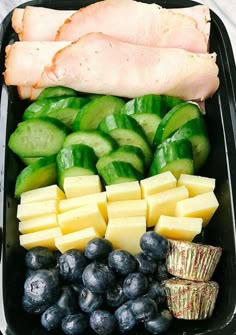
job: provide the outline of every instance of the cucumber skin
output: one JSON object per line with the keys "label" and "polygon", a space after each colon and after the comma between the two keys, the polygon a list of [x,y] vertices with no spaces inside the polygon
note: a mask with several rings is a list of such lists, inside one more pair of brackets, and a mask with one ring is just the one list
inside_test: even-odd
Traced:
{"label": "cucumber skin", "polygon": [[77,95],[77,91],[74,90],[70,88],[61,86],[57,86],[55,87],[49,87],[44,89],[40,94],[37,99],[38,100],[54,97],[66,97],[66,96],[70,97],[74,96],[75,98]]}
{"label": "cucumber skin", "polygon": [[[46,157],[42,158],[28,166],[23,169],[17,177],[16,181],[15,190],[15,196],[16,198],[20,198],[21,193],[31,190],[55,184],[57,181],[56,157],[56,155]],[[48,169],[50,173],[49,172],[48,178],[45,178],[42,182],[42,177],[45,170],[46,169]],[[27,182],[27,178],[32,178],[33,183],[30,184],[34,186],[29,186],[25,185]],[[36,178],[35,174],[38,172],[39,174]]]}

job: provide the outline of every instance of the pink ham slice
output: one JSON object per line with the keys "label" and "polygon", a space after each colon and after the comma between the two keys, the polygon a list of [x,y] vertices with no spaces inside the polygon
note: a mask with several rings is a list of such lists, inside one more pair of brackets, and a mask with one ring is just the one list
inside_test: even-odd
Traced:
{"label": "pink ham slice", "polygon": [[219,85],[218,72],[218,68],[215,62],[216,58],[216,54],[199,54],[191,53],[181,49],[155,48],[125,43],[114,39],[100,33],[90,33],[57,52],[54,57],[51,65],[46,67],[36,87],[65,86],[75,89],[77,91],[120,96],[131,98],[151,93],[156,94],[165,94],[172,95],[187,100],[203,100],[212,95],[217,89]]}
{"label": "pink ham slice", "polygon": [[19,94],[20,99],[25,100],[23,99],[28,99],[33,100],[37,99],[39,95],[44,89],[42,88],[37,89],[33,87],[29,86],[17,86],[18,96]]}

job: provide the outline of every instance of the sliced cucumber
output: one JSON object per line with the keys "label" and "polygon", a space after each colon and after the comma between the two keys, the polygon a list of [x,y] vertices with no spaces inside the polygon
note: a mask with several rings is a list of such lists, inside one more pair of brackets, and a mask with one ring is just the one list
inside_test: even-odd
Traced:
{"label": "sliced cucumber", "polygon": [[31,190],[51,185],[56,183],[57,179],[56,161],[56,157],[55,155],[46,157],[40,159],[23,169],[18,176],[16,181],[15,192],[15,198],[19,198],[22,193]]}
{"label": "sliced cucumber", "polygon": [[52,155],[58,153],[60,149],[61,149],[67,134],[67,127],[63,123],[58,120],[51,118],[43,117],[45,118],[38,118],[32,119],[19,123],[16,130],[11,134],[8,145],[10,149],[20,157],[32,157],[30,158]]}
{"label": "sliced cucumber", "polygon": [[122,107],[123,107],[125,103],[122,99],[112,96],[103,96],[96,98],[89,102],[81,111],[77,116],[73,125],[73,131],[88,129],[96,129],[101,120],[106,116],[115,113],[119,112]]}
{"label": "sliced cucumber", "polygon": [[165,142],[158,146],[155,153],[154,152],[154,157],[150,169],[150,176],[152,176],[163,172],[170,171],[172,172],[174,176],[178,179],[181,174],[193,174],[194,172],[193,155],[191,142],[187,140],[178,140],[180,141]]}
{"label": "sliced cucumber", "polygon": [[82,130],[69,134],[66,138],[63,147],[67,147],[68,145],[77,144],[84,144],[89,146],[93,148],[95,153],[98,158],[104,155],[117,148],[117,144],[115,140],[108,134],[98,130]]}
{"label": "sliced cucumber", "polygon": [[128,145],[123,145],[125,146],[120,146],[118,149],[113,151],[108,154],[102,156],[97,162],[96,166],[98,171],[102,170],[108,163],[116,161],[121,161],[129,163],[138,171],[143,174],[144,172],[144,155],[141,149],[137,147]]}
{"label": "sliced cucumber", "polygon": [[121,161],[113,161],[104,166],[101,170],[98,170],[99,174],[102,178],[104,181],[106,185],[116,184],[125,182],[129,182],[133,181],[140,180],[142,179],[142,175],[129,163]]}
{"label": "sliced cucumber", "polygon": [[204,164],[209,154],[210,150],[210,144],[207,131],[206,125],[203,117],[192,120],[186,123],[175,132],[167,141],[173,141],[185,139],[190,141],[192,145],[194,164],[195,172],[199,170]]}
{"label": "sliced cucumber", "polygon": [[164,116],[157,129],[154,139],[154,147],[162,142],[184,124],[189,121],[196,118],[200,118],[201,117],[201,113],[197,104],[190,102],[185,102],[183,103],[178,105],[173,108]]}
{"label": "sliced cucumber", "polygon": [[37,161],[43,157],[32,157],[34,158],[30,157],[23,157],[21,159],[22,161],[25,165],[29,165]]}
{"label": "sliced cucumber", "polygon": [[136,120],[129,116],[124,114],[112,114],[114,115],[109,115],[104,118],[100,123],[98,128],[102,131],[106,132],[114,138],[116,142],[120,145],[132,145],[140,148],[145,156],[145,165],[148,166],[151,160],[152,156],[152,152],[149,145],[146,137],[142,129],[139,125]]}
{"label": "sliced cucumber", "polygon": [[142,128],[147,138],[150,145],[152,145],[155,134],[158,126],[161,120],[161,119],[158,115],[149,113],[138,113],[140,114],[135,114],[131,115],[139,124]]}
{"label": "sliced cucumber", "polygon": [[37,100],[46,99],[44,98],[59,97],[64,97],[68,96],[70,97],[75,96],[76,98],[78,92],[70,88],[61,86],[57,86],[55,87],[49,87],[44,89],[40,94],[37,99]]}
{"label": "sliced cucumber", "polygon": [[64,181],[65,177],[78,176],[93,175],[97,173],[96,166],[97,158],[92,148],[86,145],[81,144],[77,145],[75,144],[62,149],[58,154],[57,157],[58,181],[59,186],[63,189]]}

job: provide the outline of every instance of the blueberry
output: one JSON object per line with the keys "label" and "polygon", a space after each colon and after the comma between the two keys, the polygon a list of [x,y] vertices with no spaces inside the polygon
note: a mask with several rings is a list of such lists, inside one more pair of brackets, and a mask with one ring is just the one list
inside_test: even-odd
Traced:
{"label": "blueberry", "polygon": [[77,308],[77,297],[75,292],[73,288],[69,286],[63,286],[62,289],[61,294],[57,302],[57,305],[64,311],[64,315],[66,315],[71,314],[75,312]]}
{"label": "blueberry", "polygon": [[60,326],[62,320],[65,315],[64,312],[58,305],[55,304],[51,306],[41,315],[41,323],[44,328],[49,331],[56,329],[59,325]]}
{"label": "blueberry", "polygon": [[117,327],[117,323],[116,319],[112,313],[108,311],[102,310],[97,310],[93,312],[90,317],[90,326],[93,330],[96,333],[100,335],[108,335],[115,331]]}
{"label": "blueberry", "polygon": [[82,277],[83,282],[84,286],[91,290],[92,292],[97,293],[105,293],[109,287],[111,287],[115,280],[115,277],[113,272],[112,271],[106,264],[93,262],[88,265],[84,270]]}
{"label": "blueberry", "polygon": [[47,269],[56,265],[56,260],[55,256],[53,252],[47,248],[43,247],[36,247],[31,249],[26,253],[25,258],[25,263],[27,267],[33,270],[43,269]]}
{"label": "blueberry", "polygon": [[62,328],[63,332],[67,335],[79,335],[85,333],[88,327],[88,321],[86,316],[82,313],[78,313],[74,314],[68,315],[62,319]]}
{"label": "blueberry", "polygon": [[33,314],[42,314],[48,307],[49,309],[50,304],[35,305],[32,301],[29,301],[27,297],[24,295],[22,298],[22,306],[24,310],[28,313]]}
{"label": "blueberry", "polygon": [[63,278],[64,279],[70,282],[77,282],[81,280],[82,274],[85,267],[87,266],[88,262],[87,260],[81,251],[75,249],[71,249],[66,252],[59,257],[59,261],[60,273]]}
{"label": "blueberry", "polygon": [[117,272],[123,275],[126,275],[130,273],[135,271],[137,263],[135,259],[128,251],[122,250],[115,250],[110,253],[108,257],[108,262],[109,266]]}
{"label": "blueberry", "polygon": [[147,321],[151,319],[156,315],[157,311],[157,306],[155,302],[155,301],[148,297],[143,296],[133,300],[131,306],[131,310],[134,316],[137,321]]}
{"label": "blueberry", "polygon": [[130,299],[134,299],[146,293],[148,286],[148,281],[144,274],[137,272],[136,272],[129,274],[125,279],[123,285],[123,290],[125,295]]}
{"label": "blueberry", "polygon": [[140,245],[142,249],[145,254],[146,255],[154,259],[158,260],[165,259],[167,255],[169,247],[169,243],[167,239],[159,234],[153,231],[149,231],[145,233],[141,237],[140,241]]}
{"label": "blueberry", "polygon": [[87,313],[91,313],[102,306],[103,302],[103,297],[99,294],[94,293],[92,292],[87,288],[83,288],[80,293],[79,298],[79,305],[81,309],[82,310]]}
{"label": "blueberry", "polygon": [[166,299],[166,294],[164,288],[159,282],[156,281],[152,283],[149,286],[146,296],[148,296],[154,300],[159,305],[164,303]]}
{"label": "blueberry", "polygon": [[123,289],[123,284],[122,282],[118,282],[113,284],[113,286],[107,290],[106,297],[106,301],[108,306],[117,308],[118,307],[123,304],[127,301],[127,296],[124,294]]}
{"label": "blueberry", "polygon": [[147,331],[153,334],[160,334],[168,330],[170,326],[172,321],[172,317],[169,311],[168,310],[164,310],[154,318],[144,323],[144,325]]}
{"label": "blueberry", "polygon": [[26,279],[30,276],[34,274],[35,271],[29,268],[28,268],[26,272],[25,277]]}
{"label": "blueberry", "polygon": [[26,297],[30,302],[36,306],[52,304],[57,300],[60,293],[60,289],[59,282],[58,278],[53,271],[47,270],[37,270],[30,276],[26,280],[24,286],[24,293]]}
{"label": "blueberry", "polygon": [[119,328],[121,332],[126,332],[132,329],[133,329],[136,324],[136,320],[131,310],[131,301],[129,301],[119,307],[114,313],[116,318],[117,319]]}
{"label": "blueberry", "polygon": [[156,261],[152,258],[147,256],[142,252],[139,253],[135,255],[135,259],[137,260],[138,266],[138,271],[144,274],[152,274],[156,271],[157,267],[157,265]]}
{"label": "blueberry", "polygon": [[95,238],[87,243],[84,253],[87,258],[91,260],[99,259],[107,257],[108,255],[112,250],[112,244],[109,240],[99,237],[97,238]]}
{"label": "blueberry", "polygon": [[154,275],[155,279],[159,281],[165,280],[169,278],[169,275],[168,275],[166,263],[161,261],[158,261],[157,263],[157,267],[156,271]]}

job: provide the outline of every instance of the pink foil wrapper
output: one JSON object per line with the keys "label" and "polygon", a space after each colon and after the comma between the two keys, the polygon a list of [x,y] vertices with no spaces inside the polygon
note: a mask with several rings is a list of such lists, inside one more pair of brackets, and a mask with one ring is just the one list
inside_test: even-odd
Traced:
{"label": "pink foil wrapper", "polygon": [[163,283],[167,298],[168,307],[173,316],[179,319],[192,320],[200,320],[208,318],[212,315],[214,308],[219,289],[218,283],[212,281],[208,282],[195,282],[187,280],[181,280],[177,278],[166,280]]}
{"label": "pink foil wrapper", "polygon": [[184,241],[169,240],[170,244],[170,248],[169,252],[167,256],[167,268],[168,272],[174,276],[184,279],[187,279],[197,281],[209,281],[213,274],[221,256],[222,252],[222,248],[213,246],[207,245],[198,244]]}

